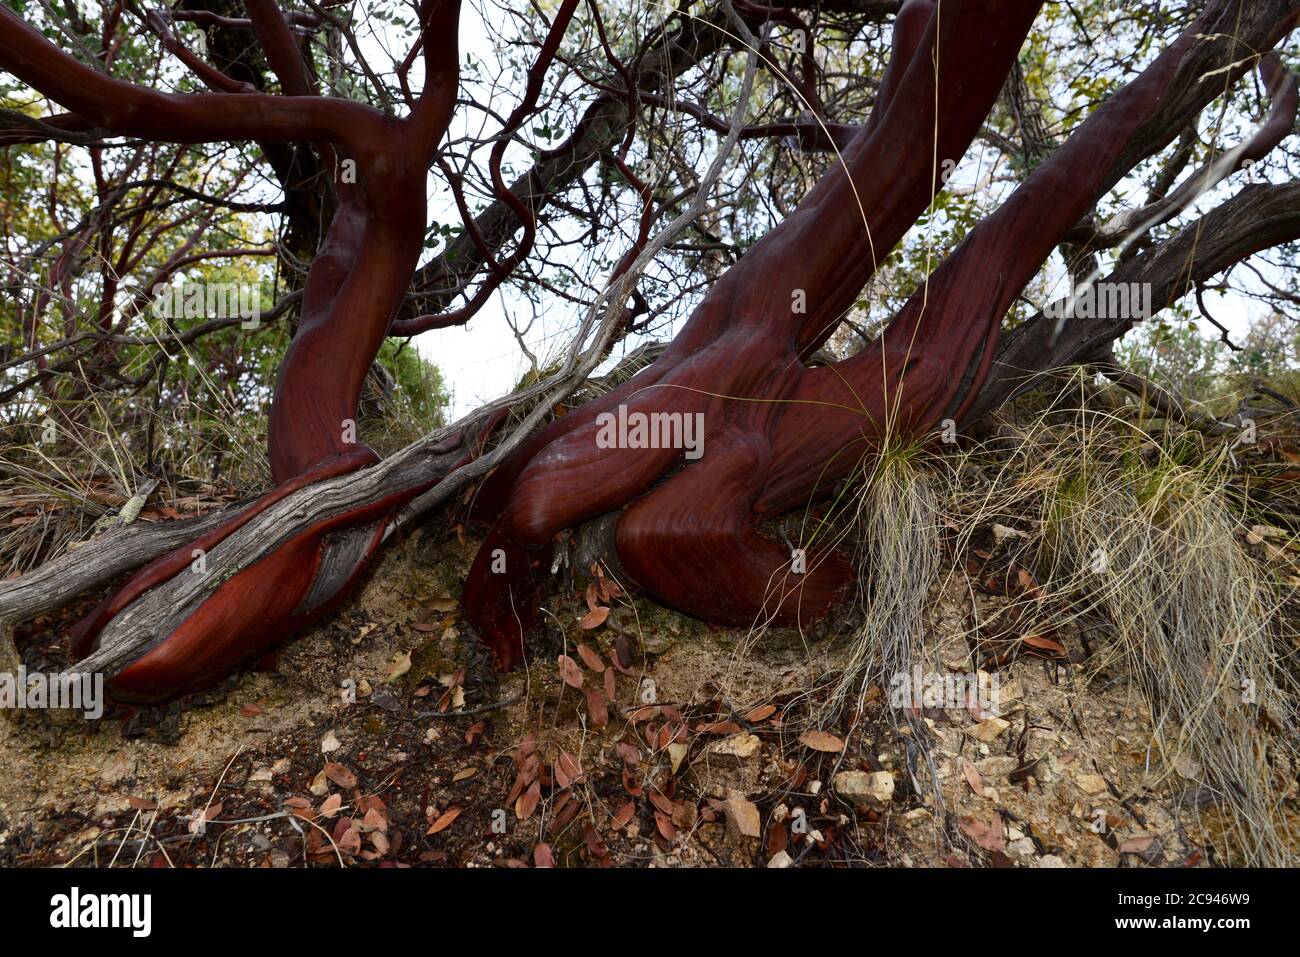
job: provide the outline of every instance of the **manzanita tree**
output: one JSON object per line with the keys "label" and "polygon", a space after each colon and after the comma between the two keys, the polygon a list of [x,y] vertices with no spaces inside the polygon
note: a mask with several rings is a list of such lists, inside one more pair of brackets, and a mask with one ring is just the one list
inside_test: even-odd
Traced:
{"label": "manzanita tree", "polygon": [[[1040,313],[1002,335],[1006,314],[1056,249],[1070,248],[1076,261],[1143,236],[1185,210],[1193,197],[1274,148],[1295,128],[1297,84],[1273,50],[1300,20],[1295,0],[1207,0],[1198,18],[1033,167],[1014,192],[926,276],[873,342],[843,361],[814,360],[890,252],[929,208],[987,120],[1043,7],[1041,0],[922,0],[824,3],[893,22],[892,51],[864,123],[833,123],[821,114],[811,50],[800,47],[801,75],[777,67],[764,37],[772,29],[807,33],[803,3],[724,2],[706,16],[685,18],[682,34],[623,63],[609,46],[595,1],[586,4],[618,84],[606,84],[568,140],[510,186],[501,173],[508,142],[534,112],[579,0],[558,4],[487,162],[496,202],[474,217],[440,149],[457,106],[459,0],[420,0],[418,39],[400,66],[403,113],[323,94],[300,31],[334,20],[327,7],[287,14],[272,0],[245,0],[242,11],[205,11],[221,28],[253,34],[280,91],[270,93],[187,51],[169,28],[178,11],[139,17],[212,91],[177,95],[122,81],[62,50],[9,9],[0,10],[0,68],[68,110],[6,133],[5,143],[120,137],[179,144],[251,139],[263,144],[287,193],[326,221],[297,305],[297,327],[276,384],[267,440],[275,489],[244,508],[181,528],[125,530],[8,584],[0,621],[21,619],[154,558],[73,629],[73,648],[85,667],[109,672],[119,696],[150,701],[201,685],[338,606],[401,515],[427,509],[489,472],[474,506],[490,527],[467,581],[462,604],[502,669],[516,666],[538,618],[540,575],[558,533],[599,517],[628,579],[664,603],[715,623],[798,622],[822,616],[850,584],[855,569],[831,544],[813,538],[798,558],[763,523],[819,500],[889,441],[927,442],[941,429],[961,429],[1058,366],[1098,360],[1134,317],[1113,312],[1063,320]],[[605,395],[555,418],[550,411],[602,361],[613,336],[646,308],[634,281],[655,246],[653,194],[625,161],[641,104],[664,102],[672,72],[729,43],[751,48],[809,107],[799,120],[758,130],[739,121],[719,124],[729,143],[750,135],[791,135],[836,157],[794,209],[710,283],[686,323],[654,362]],[[530,254],[540,211],[598,155],[646,200],[634,243],[616,267],[604,297],[579,325],[572,353],[556,374],[381,462],[356,436],[357,400],[382,341],[465,322]],[[1147,284],[1156,309],[1259,250],[1300,238],[1300,183],[1250,185],[1181,231],[1122,257],[1112,273],[1082,280]],[[1213,99],[1257,71],[1272,105],[1254,135],[1119,222],[1097,222],[1096,205],[1139,164],[1168,147]],[[611,417],[700,416],[703,454],[602,440]],[[432,171],[447,176],[464,219],[457,255],[420,265],[426,234],[426,181]],[[485,444],[510,405],[541,396],[502,442]],[[460,289],[483,277],[457,309],[429,285],[431,275]],[[312,168],[327,186],[313,194],[288,169]],[[418,95],[405,79],[417,58],[425,65]],[[206,573],[187,573],[199,555]]]}

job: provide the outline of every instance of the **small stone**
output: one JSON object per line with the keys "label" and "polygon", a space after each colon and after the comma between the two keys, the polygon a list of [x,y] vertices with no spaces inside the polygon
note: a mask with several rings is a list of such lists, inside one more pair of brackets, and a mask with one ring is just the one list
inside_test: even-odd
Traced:
{"label": "small stone", "polygon": [[822,782],[817,779],[813,779],[808,785],[807,793],[814,796],[820,793],[822,786]]}
{"label": "small stone", "polygon": [[396,712],[402,709],[401,701],[389,690],[385,688],[381,688],[373,692],[372,701],[377,707],[390,712]]}
{"label": "small stone", "polygon": [[1199,762],[1186,753],[1179,753],[1172,762],[1174,768],[1181,777],[1195,782],[1203,779],[1203,769]]}
{"label": "small stone", "polygon": [[847,771],[835,774],[833,784],[836,793],[855,804],[869,803],[886,804],[891,800],[894,792],[895,782],[891,773],[883,771],[879,772]]}
{"label": "small stone", "polygon": [[793,860],[786,851],[782,850],[774,854],[767,864],[767,868],[778,869],[784,869],[792,866]]}
{"label": "small stone", "polygon": [[659,635],[651,635],[644,638],[642,642],[642,648],[646,654],[662,655],[669,651],[673,645],[673,641],[665,636]]}
{"label": "small stone", "polygon": [[1010,727],[1010,722],[996,717],[988,717],[981,721],[971,729],[970,733],[979,741],[986,743],[992,742]]}
{"label": "small stone", "polygon": [[732,759],[738,762],[754,757],[761,749],[762,745],[761,741],[756,735],[745,733],[732,735],[714,743],[709,746],[708,752],[715,757]]}
{"label": "small stone", "polygon": [[1004,780],[1010,773],[1016,770],[1019,765],[1017,758],[1010,756],[991,756],[982,759],[975,763],[975,767],[983,779],[991,782]]}
{"label": "small stone", "polygon": [[944,644],[941,648],[939,654],[944,667],[952,671],[961,672],[969,669],[970,661],[969,649],[964,640],[960,642],[951,641]]}
{"label": "small stone", "polygon": [[249,774],[248,781],[251,783],[260,783],[272,781],[273,775],[272,769],[268,766],[264,766],[255,769]]}
{"label": "small stone", "polygon": [[1011,843],[1009,847],[1010,851],[1017,856],[1022,857],[1033,857],[1036,853],[1036,848],[1032,839],[1027,837],[1024,837]]}
{"label": "small stone", "polygon": [[1003,708],[1013,702],[1024,699],[1023,683],[1018,678],[999,683],[997,691],[997,700],[999,708]]}
{"label": "small stone", "polygon": [[1047,855],[1038,859],[1037,866],[1041,868],[1064,868],[1067,866],[1064,860],[1060,857],[1056,855]]}
{"label": "small stone", "polygon": [[680,829],[688,830],[695,826],[698,815],[697,806],[689,801],[683,801],[675,804],[671,817],[673,824]]}
{"label": "small stone", "polygon": [[1003,542],[1009,539],[1018,538],[1026,538],[1030,537],[1027,532],[1011,527],[995,523],[992,526],[992,532],[996,541]]}
{"label": "small stone", "polygon": [[323,738],[321,744],[321,749],[322,753],[330,753],[341,749],[341,744],[334,731],[330,730]]}
{"label": "small stone", "polygon": [[1107,790],[1107,785],[1105,780],[1101,775],[1095,774],[1079,774],[1075,776],[1075,782],[1081,791],[1087,794],[1096,794],[1101,793]]}
{"label": "small stone", "polygon": [[761,834],[761,819],[759,810],[755,804],[742,797],[731,797],[724,802],[723,809],[729,831],[743,838],[759,838]]}

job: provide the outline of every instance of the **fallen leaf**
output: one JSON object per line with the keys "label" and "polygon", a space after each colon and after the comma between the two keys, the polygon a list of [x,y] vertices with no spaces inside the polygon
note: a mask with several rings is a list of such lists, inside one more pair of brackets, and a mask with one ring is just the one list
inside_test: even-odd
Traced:
{"label": "fallen leaf", "polygon": [[567,752],[561,752],[556,760],[554,767],[556,782],[560,787],[564,788],[581,779],[583,772],[577,759]]}
{"label": "fallen leaf", "polygon": [[649,793],[649,797],[652,804],[660,811],[671,816],[676,806],[673,801],[656,789],[652,789]]}
{"label": "fallen leaf", "polygon": [[594,725],[599,728],[607,727],[609,721],[609,716],[604,695],[600,689],[589,688],[584,690],[589,714]]}
{"label": "fallen leaf", "polygon": [[827,732],[816,730],[809,730],[801,734],[798,740],[807,747],[813,750],[826,753],[837,753],[842,751],[844,747],[843,741],[834,735]]}
{"label": "fallen leaf", "polygon": [[522,793],[516,801],[515,807],[516,815],[519,820],[527,820],[535,810],[540,800],[540,781],[535,781]]}
{"label": "fallen leaf", "polygon": [[578,643],[577,650],[579,655],[586,666],[597,673],[605,672],[606,666],[601,657],[598,653],[585,643]]}
{"label": "fallen leaf", "polygon": [[1017,570],[1017,575],[1020,586],[1024,591],[1032,597],[1040,597],[1041,591],[1033,575],[1025,569],[1022,568]]}
{"label": "fallen leaf", "polygon": [[962,757],[960,760],[962,771],[973,792],[980,797],[984,796],[984,792],[981,777],[976,767],[969,759]]}
{"label": "fallen leaf", "polygon": [[327,818],[331,818],[338,813],[342,806],[342,796],[336,793],[330,795],[322,804],[320,808],[320,816]]}
{"label": "fallen leaf", "polygon": [[972,817],[960,817],[959,822],[960,829],[979,846],[987,850],[994,851],[1001,850],[1004,846],[1004,840],[1003,829],[1000,821],[990,821]]}
{"label": "fallen leaf", "polygon": [[461,814],[463,809],[455,806],[451,806],[434,820],[426,832],[426,835],[436,834],[448,828]]}
{"label": "fallen leaf", "polygon": [[557,659],[561,676],[564,682],[575,689],[581,689],[583,685],[583,676],[580,668],[574,660],[566,655],[559,655]]}
{"label": "fallen leaf", "polygon": [[1127,853],[1140,854],[1148,850],[1155,839],[1153,836],[1144,836],[1127,839],[1119,845],[1118,850],[1121,854]]}
{"label": "fallen leaf", "polygon": [[689,746],[684,743],[673,743],[668,746],[668,751],[671,761],[671,773],[676,774],[682,762],[686,756],[689,750]]}
{"label": "fallen leaf", "polygon": [[658,831],[667,840],[671,841],[675,839],[676,835],[676,830],[669,816],[660,811],[656,810],[654,814]]}
{"label": "fallen leaf", "polygon": [[534,846],[533,855],[534,865],[539,868],[555,868],[555,862],[553,852],[549,844],[541,843]]}
{"label": "fallen leaf", "polygon": [[775,705],[769,704],[756,707],[744,715],[744,720],[750,723],[758,723],[766,720],[772,716],[777,710]]}
{"label": "fallen leaf", "polygon": [[615,829],[622,829],[631,821],[635,813],[635,801],[628,801],[614,814],[612,822]]}
{"label": "fallen leaf", "polygon": [[1053,652],[1055,654],[1061,656],[1066,656],[1067,652],[1064,646],[1054,640],[1041,635],[1024,635],[1021,640],[1032,647]]}
{"label": "fallen leaf", "polygon": [[607,606],[598,606],[592,609],[579,620],[579,628],[586,630],[597,628],[607,620],[610,610]]}
{"label": "fallen leaf", "polygon": [[349,827],[336,841],[338,847],[341,852],[346,854],[353,855],[357,854],[360,850],[361,846],[361,840],[360,833],[354,828]]}
{"label": "fallen leaf", "polygon": [[410,671],[412,665],[411,654],[408,652],[398,652],[393,655],[391,661],[385,669],[385,673],[390,681],[395,680]]}
{"label": "fallen leaf", "polygon": [[336,762],[328,762],[323,769],[327,778],[342,788],[351,788],[356,786],[357,780],[356,774],[344,765]]}

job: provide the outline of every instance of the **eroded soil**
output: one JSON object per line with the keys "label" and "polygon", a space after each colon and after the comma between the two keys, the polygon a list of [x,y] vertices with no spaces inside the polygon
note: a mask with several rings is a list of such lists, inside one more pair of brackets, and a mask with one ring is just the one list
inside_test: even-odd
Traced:
{"label": "eroded soil", "polygon": [[[476,544],[422,532],[388,552],[378,572],[333,622],[288,644],[273,662],[179,705],[139,712],[118,708],[96,723],[61,715],[8,713],[0,723],[0,865],[160,866],[809,866],[879,864],[910,866],[1200,866],[1225,862],[1226,849],[1190,768],[1164,767],[1142,699],[1125,675],[1093,667],[1078,634],[1059,634],[1066,655],[1013,654],[997,671],[1000,719],[972,707],[928,708],[909,714],[889,706],[887,689],[874,688],[858,720],[819,721],[819,688],[842,667],[848,643],[784,630],[747,644],[744,633],[707,626],[638,599],[595,597],[613,610],[597,628],[579,627],[590,606],[578,582],[551,602],[551,634],[524,671],[498,676],[457,617],[456,597]],[[952,583],[934,596],[923,663],[930,672],[963,674],[978,667],[966,636],[971,592]]]}

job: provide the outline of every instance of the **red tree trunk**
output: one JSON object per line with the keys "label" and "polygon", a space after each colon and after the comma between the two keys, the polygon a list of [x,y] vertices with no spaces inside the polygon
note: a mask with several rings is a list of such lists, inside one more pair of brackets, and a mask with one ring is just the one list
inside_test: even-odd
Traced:
{"label": "red tree trunk", "polygon": [[[480,499],[500,513],[470,572],[463,603],[503,669],[519,662],[526,634],[536,625],[537,587],[533,573],[557,531],[620,508],[615,541],[619,561],[634,581],[666,604],[705,620],[736,625],[807,621],[822,615],[852,578],[850,563],[831,549],[809,549],[805,574],[792,568],[791,549],[760,534],[763,518],[810,505],[889,438],[923,442],[945,418],[960,422],[989,375],[1003,315],[1060,241],[1108,188],[1107,173],[1134,133],[1150,121],[1201,24],[1193,25],[1135,81],[1108,101],[919,287],[879,339],[849,360],[811,369],[802,361],[825,340],[883,258],[930,203],[946,169],[964,153],[995,99],[1041,3],[1027,0],[982,4],[908,0],[899,15],[891,60],[872,117],[794,213],[766,236],[718,281],[661,358],[614,392],[552,424],[492,477]],[[681,449],[600,448],[597,417],[623,405],[631,413],[702,413],[705,433],[703,458],[685,462]],[[791,307],[806,298],[806,314]]]}

